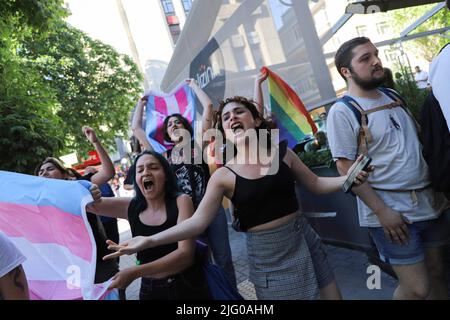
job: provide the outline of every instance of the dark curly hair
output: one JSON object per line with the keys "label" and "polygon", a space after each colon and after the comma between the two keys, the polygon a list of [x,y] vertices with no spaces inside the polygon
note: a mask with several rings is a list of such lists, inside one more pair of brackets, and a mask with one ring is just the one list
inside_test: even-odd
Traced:
{"label": "dark curly hair", "polygon": [[[260,120],[261,124],[255,130],[263,129],[267,129],[268,137],[270,138],[270,129],[275,129],[276,127],[275,123],[272,120],[264,118],[264,116],[258,111],[256,102],[250,99],[240,96],[235,96],[226,99],[220,102],[218,109],[214,115],[214,119],[213,126],[221,132],[223,139],[221,143],[225,146],[222,149],[221,159],[222,163],[226,163],[230,159],[225,159],[226,154],[226,149],[232,147],[234,148],[234,157],[237,153],[236,146],[226,139],[225,132],[223,128],[222,121],[222,113],[226,105],[230,103],[237,103],[243,106],[249,110],[255,120]],[[269,138],[268,145],[270,148],[270,140]]]}
{"label": "dark curly hair", "polygon": [[223,110],[227,104],[232,103],[236,103],[240,104],[249,110],[255,120],[260,120],[261,124],[255,129],[275,129],[276,125],[270,120],[264,118],[262,114],[258,111],[257,107],[257,103],[253,100],[240,96],[234,96],[221,101],[219,105],[218,109],[214,116],[214,121],[213,126],[219,130],[223,135],[225,139],[225,133],[222,124],[222,114]]}

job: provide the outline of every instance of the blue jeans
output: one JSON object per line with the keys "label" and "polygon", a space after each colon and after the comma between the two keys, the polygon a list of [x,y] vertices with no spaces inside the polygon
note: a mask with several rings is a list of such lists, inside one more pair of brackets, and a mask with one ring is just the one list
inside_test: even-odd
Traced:
{"label": "blue jeans", "polygon": [[205,232],[199,238],[207,243],[211,250],[214,262],[217,265],[224,271],[233,286],[237,287],[234,267],[231,252],[228,233],[228,224],[224,208],[221,206],[214,219]]}
{"label": "blue jeans", "polygon": [[368,228],[371,235],[379,252],[380,259],[385,262],[394,265],[404,265],[415,264],[424,260],[425,258],[425,249],[427,248],[443,246],[448,243],[449,235],[449,230],[448,225],[445,220],[445,214],[443,213],[439,218],[435,219],[407,224],[410,236],[408,244],[402,245],[390,242],[386,237],[382,227],[372,227]]}

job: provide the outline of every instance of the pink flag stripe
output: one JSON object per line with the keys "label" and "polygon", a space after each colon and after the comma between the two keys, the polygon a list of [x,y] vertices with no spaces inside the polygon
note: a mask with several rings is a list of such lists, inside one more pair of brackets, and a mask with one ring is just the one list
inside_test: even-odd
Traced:
{"label": "pink flag stripe", "polygon": [[54,300],[55,298],[59,300],[83,300],[81,290],[80,288],[68,288],[68,285],[66,281],[48,281],[32,280],[28,280],[30,299],[35,300]]}
{"label": "pink flag stripe", "polygon": [[[179,110],[179,114],[184,115],[185,112],[188,105],[188,101],[185,89],[185,87],[183,86],[175,93],[175,97],[178,103]],[[193,119],[188,119],[191,120]]]}
{"label": "pink flag stripe", "polygon": [[[154,99],[155,106],[155,110],[159,113],[163,115],[166,115],[168,111],[167,110],[167,105],[165,100],[163,97],[155,96]],[[158,116],[157,121],[157,130],[156,130],[154,139],[157,141],[162,144],[164,143],[164,137],[162,128],[163,126],[164,119]]]}
{"label": "pink flag stripe", "polygon": [[0,219],[2,227],[2,231],[9,237],[24,237],[32,243],[53,243],[61,245],[65,247],[75,255],[87,261],[91,261],[92,255],[92,247],[80,247],[80,239],[90,239],[89,235],[82,217],[64,212],[54,207],[48,206],[25,205],[0,202]]}

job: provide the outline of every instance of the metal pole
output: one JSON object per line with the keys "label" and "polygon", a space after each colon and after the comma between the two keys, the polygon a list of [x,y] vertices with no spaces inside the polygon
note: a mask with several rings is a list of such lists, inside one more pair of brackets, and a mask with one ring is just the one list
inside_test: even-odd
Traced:
{"label": "metal pole", "polygon": [[138,69],[144,77],[144,87],[145,91],[148,91],[149,89],[148,81],[146,73],[143,71],[140,60],[139,55],[130,27],[128,18],[125,9],[123,5],[122,0],[116,0],[116,1],[122,22],[124,28],[127,35],[129,45],[133,58],[134,62],[138,65]]}
{"label": "metal pole", "polygon": [[309,60],[311,64],[319,91],[321,99],[328,98],[336,96],[331,77],[323,51],[323,48],[315,27],[315,23],[307,0],[300,0],[294,2],[293,8],[298,22],[300,24],[300,28]]}

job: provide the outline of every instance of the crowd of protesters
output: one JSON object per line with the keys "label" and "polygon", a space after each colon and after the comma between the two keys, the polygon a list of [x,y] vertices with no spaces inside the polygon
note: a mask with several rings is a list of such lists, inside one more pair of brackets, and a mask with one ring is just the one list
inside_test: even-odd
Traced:
{"label": "crowd of protesters", "polygon": [[[443,247],[448,244],[450,229],[445,217],[449,205],[448,190],[437,189],[429,174],[435,169],[422,153],[421,134],[433,129],[416,123],[404,100],[387,80],[390,71],[383,67],[377,48],[367,37],[357,37],[341,45],[335,56],[335,66],[348,87],[348,92],[334,103],[326,117],[326,135],[321,131],[316,135],[317,143],[307,144],[308,151],[329,147],[341,177],[317,177],[285,143],[273,140],[270,133],[274,125],[266,115],[261,87],[268,76],[262,73],[256,77],[254,100],[238,96],[225,99],[215,108],[206,93],[191,79],[186,81],[203,105],[202,130],[214,129],[221,139],[213,142],[223,147],[215,156],[223,163],[212,175],[205,160],[193,164],[193,155],[173,151],[195,149],[195,140],[186,138],[183,129],[193,137],[192,124],[180,114],[168,115],[164,122],[164,138],[175,146],[162,154],[155,152],[142,127],[143,115],[148,96],[141,97],[136,108],[131,129],[141,149],[134,158],[132,166],[115,168],[93,129],[82,127],[86,137],[100,156],[101,168],[86,168],[83,175],[65,166],[56,158],[48,157],[38,165],[35,174],[44,178],[71,180],[90,180],[94,185],[91,191],[96,200],[87,206],[89,226],[92,230],[97,248],[96,284],[114,278],[109,288],[119,288],[124,299],[124,290],[133,280],[141,278],[140,300],[193,299],[210,299],[214,297],[197,254],[198,239],[208,244],[213,262],[219,266],[226,276],[232,289],[237,287],[228,235],[228,224],[222,204],[224,198],[231,199],[235,230],[245,233],[248,255],[249,275],[258,299],[342,299],[322,241],[301,212],[295,190],[296,184],[301,184],[314,193],[323,194],[338,192],[365,155],[371,157],[373,164],[353,177],[351,191],[357,198],[360,227],[367,227],[382,260],[391,265],[399,283],[394,292],[394,299],[446,299],[448,291]],[[21,265],[25,259],[0,232],[0,296],[4,299],[28,299],[26,276]],[[426,88],[437,98],[436,102],[442,111],[442,124],[448,123],[449,91],[442,88],[442,82],[448,83],[449,46],[441,52],[427,75],[417,67],[416,80],[421,88]],[[121,243],[117,226],[117,218],[128,219],[133,237]],[[119,271],[118,257],[136,253],[138,264]],[[268,144],[259,143],[262,135],[256,134],[256,145],[251,144],[252,132],[265,132]],[[208,144],[202,143],[200,151]]]}

